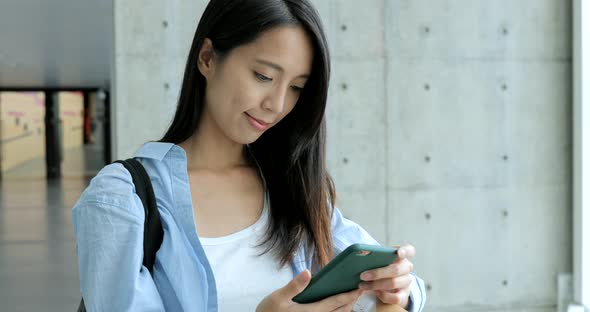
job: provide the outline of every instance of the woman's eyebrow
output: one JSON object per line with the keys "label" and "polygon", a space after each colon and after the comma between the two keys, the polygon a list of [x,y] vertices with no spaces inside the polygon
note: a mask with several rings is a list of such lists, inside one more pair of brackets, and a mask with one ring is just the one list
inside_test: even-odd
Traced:
{"label": "woman's eyebrow", "polygon": [[[284,68],[279,65],[275,63],[268,61],[260,59],[256,59],[256,62],[273,68],[277,70],[277,71],[284,72]],[[303,74],[296,78],[307,78],[310,76],[307,74]]]}

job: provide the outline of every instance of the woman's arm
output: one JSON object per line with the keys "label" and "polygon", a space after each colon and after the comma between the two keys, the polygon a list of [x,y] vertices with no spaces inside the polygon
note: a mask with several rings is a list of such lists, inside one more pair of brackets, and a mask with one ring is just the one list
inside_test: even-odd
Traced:
{"label": "woman's arm", "polygon": [[164,311],[163,304],[149,271],[143,265],[143,227],[145,216],[141,201],[135,192],[130,173],[119,163],[106,166],[93,180],[72,209],[72,222],[76,239],[81,291],[87,311]]}
{"label": "woman's arm", "polygon": [[[336,255],[349,246],[355,243],[360,243],[380,245],[366,230],[354,222],[344,217],[338,208],[335,207],[331,223],[335,252]],[[413,280],[410,286],[410,296],[407,310],[411,312],[421,312],[426,301],[426,294],[423,280],[415,274],[412,273]]]}

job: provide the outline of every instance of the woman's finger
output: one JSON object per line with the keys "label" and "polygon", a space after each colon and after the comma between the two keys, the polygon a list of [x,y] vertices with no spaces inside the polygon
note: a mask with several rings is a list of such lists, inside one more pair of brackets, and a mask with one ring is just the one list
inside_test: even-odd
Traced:
{"label": "woman's finger", "polygon": [[354,303],[352,303],[338,308],[332,311],[335,312],[351,312],[354,306]]}
{"label": "woman's finger", "polygon": [[371,281],[380,279],[389,278],[405,275],[413,272],[414,266],[408,259],[404,259],[399,262],[396,262],[385,267],[366,271],[362,273],[360,277],[364,281]]}
{"label": "woman's finger", "polygon": [[353,305],[358,299],[364,290],[357,289],[352,291],[332,296],[321,300],[317,302],[308,304],[302,305],[305,309],[305,311],[332,311],[352,303]]}
{"label": "woman's finger", "polygon": [[402,259],[413,257],[416,255],[416,250],[414,246],[409,244],[407,244],[400,247],[398,247],[398,256],[401,260]]}
{"label": "woman's finger", "polygon": [[409,292],[404,290],[401,290],[396,292],[384,291],[376,291],[376,295],[378,299],[384,303],[391,304],[402,304],[409,296]]}
{"label": "woman's finger", "polygon": [[393,278],[389,278],[381,279],[373,281],[369,281],[360,283],[359,287],[364,290],[393,290],[398,289],[409,288],[412,281],[412,277],[408,274],[409,275],[405,275]]}

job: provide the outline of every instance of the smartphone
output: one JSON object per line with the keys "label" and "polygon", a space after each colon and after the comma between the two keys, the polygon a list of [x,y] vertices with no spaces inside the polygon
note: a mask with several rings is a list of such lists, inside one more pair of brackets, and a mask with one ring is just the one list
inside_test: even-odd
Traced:
{"label": "smartphone", "polygon": [[322,269],[313,276],[308,286],[299,294],[293,298],[293,301],[300,303],[310,303],[341,293],[351,291],[358,288],[358,286],[361,281],[360,274],[366,271],[387,266],[397,260],[397,249],[375,245],[359,244],[353,244],[339,254]]}

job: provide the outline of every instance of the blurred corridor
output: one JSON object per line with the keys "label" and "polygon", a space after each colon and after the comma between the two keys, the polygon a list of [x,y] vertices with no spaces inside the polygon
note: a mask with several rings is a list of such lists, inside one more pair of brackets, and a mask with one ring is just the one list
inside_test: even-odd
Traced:
{"label": "blurred corridor", "polygon": [[80,299],[79,286],[75,248],[70,220],[70,209],[89,180],[83,177],[52,180],[26,179],[16,180],[2,180],[0,190],[0,300],[3,311],[73,311]]}

